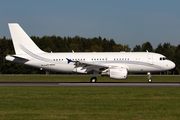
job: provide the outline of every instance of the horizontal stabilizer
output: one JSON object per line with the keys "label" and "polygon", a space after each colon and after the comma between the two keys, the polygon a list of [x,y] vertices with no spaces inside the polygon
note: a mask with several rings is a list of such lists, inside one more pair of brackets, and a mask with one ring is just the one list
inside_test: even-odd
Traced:
{"label": "horizontal stabilizer", "polygon": [[21,59],[28,60],[28,61],[30,60],[26,57],[17,55],[12,55],[13,57]]}
{"label": "horizontal stabilizer", "polygon": [[17,56],[8,55],[4,58],[9,61],[13,61],[13,62],[22,64],[23,62],[23,64],[28,61],[30,61],[28,59]]}

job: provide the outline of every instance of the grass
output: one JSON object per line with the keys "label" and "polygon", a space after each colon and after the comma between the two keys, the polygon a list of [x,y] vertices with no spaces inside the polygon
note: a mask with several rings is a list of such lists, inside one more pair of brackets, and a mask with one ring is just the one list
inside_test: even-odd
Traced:
{"label": "grass", "polygon": [[61,119],[68,120],[66,119],[80,120],[78,119],[87,120],[93,120],[91,119],[103,120],[132,119],[136,120],[143,119],[159,119],[157,120],[180,119],[180,88],[135,88],[113,87],[0,87],[0,119],[3,120],[14,119],[12,120],[27,119],[36,119],[40,120],[45,119],[49,119],[54,120]]}
{"label": "grass", "polygon": [[[124,120],[129,119],[137,120],[141,119],[152,120],[150,119],[159,120],[165,120],[180,119],[180,88],[167,88],[169,87],[161,88],[154,87],[156,88],[124,87],[0,87],[0,120],[21,120],[28,119],[32,120],[35,119],[42,120],[46,119],[57,120],[61,119],[64,120],[95,120],[93,119],[102,120],[115,120],[120,119]],[[91,75],[70,75],[72,76],[64,75],[53,75],[49,76],[39,75],[27,75],[29,76],[21,75],[9,75],[0,75],[0,81],[3,82],[45,82],[89,82]],[[107,77],[102,77],[98,76],[98,82],[147,82],[147,76],[128,76],[128,80],[114,80]],[[180,76],[152,76],[153,82],[180,82]]]}
{"label": "grass", "polygon": [[[91,79],[92,75],[1,75],[0,78],[0,82],[90,82],[90,77]],[[109,77],[105,77],[97,76],[98,81],[96,82],[147,82],[147,77],[146,75],[144,76],[128,76],[128,78],[124,80],[120,80],[110,79]],[[154,75],[150,78],[152,78],[153,82],[180,82],[180,76],[156,76]]]}

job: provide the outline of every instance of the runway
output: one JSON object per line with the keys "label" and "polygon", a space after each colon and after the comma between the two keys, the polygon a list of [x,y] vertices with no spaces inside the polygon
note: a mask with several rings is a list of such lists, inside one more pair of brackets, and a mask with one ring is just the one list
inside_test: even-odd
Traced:
{"label": "runway", "polygon": [[89,83],[73,82],[0,82],[0,86],[2,87],[3,86],[9,86],[16,87],[14,86],[22,87],[20,86],[29,87],[27,86],[35,87],[39,87],[37,86],[42,87],[49,86],[49,87],[53,86],[66,87],[180,87],[180,83],[136,83],[138,82],[134,83],[121,83],[123,82],[115,83]]}

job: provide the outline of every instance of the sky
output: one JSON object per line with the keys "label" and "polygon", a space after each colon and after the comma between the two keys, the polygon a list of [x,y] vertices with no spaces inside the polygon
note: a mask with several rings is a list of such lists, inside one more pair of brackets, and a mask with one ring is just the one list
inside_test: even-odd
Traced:
{"label": "sky", "polygon": [[160,44],[169,43],[176,46],[180,43],[180,0],[0,0],[0,38],[6,37],[7,38],[11,38],[8,27],[8,23],[19,23],[20,25],[25,31],[29,36],[36,36],[40,37],[47,36],[52,36],[52,35],[64,37],[71,37],[78,36],[86,38],[92,38],[100,36],[109,40],[113,39],[117,44],[128,45],[133,49],[137,45],[141,45],[144,43],[149,41],[152,45],[154,49]]}

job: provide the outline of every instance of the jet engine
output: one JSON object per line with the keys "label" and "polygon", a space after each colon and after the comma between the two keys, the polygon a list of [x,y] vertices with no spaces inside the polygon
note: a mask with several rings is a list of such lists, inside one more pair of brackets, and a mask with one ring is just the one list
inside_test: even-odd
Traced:
{"label": "jet engine", "polygon": [[110,76],[110,78],[115,79],[126,79],[127,77],[127,72],[128,74],[127,69],[123,68],[120,69],[110,69],[106,70],[101,73],[101,76]]}

